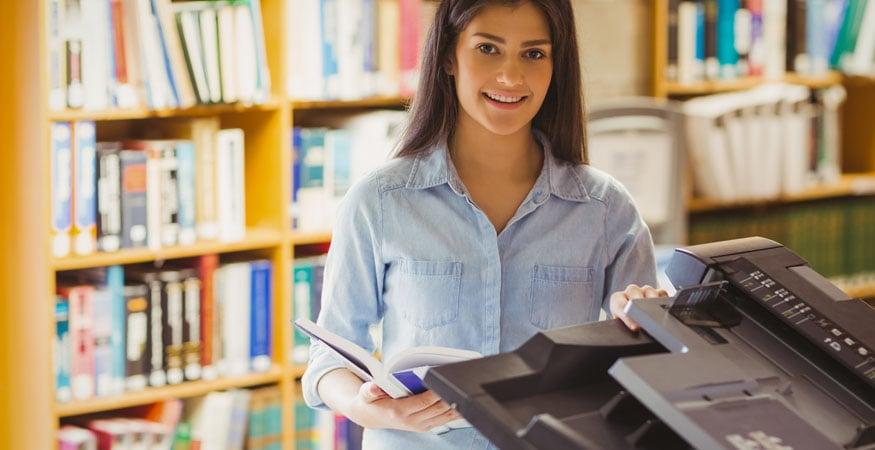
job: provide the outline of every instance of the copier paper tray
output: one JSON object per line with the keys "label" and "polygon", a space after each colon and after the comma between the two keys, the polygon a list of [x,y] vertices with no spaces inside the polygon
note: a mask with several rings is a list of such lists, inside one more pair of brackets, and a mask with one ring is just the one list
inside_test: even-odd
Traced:
{"label": "copier paper tray", "polygon": [[749,238],[677,249],[666,272],[678,291],[674,298],[633,300],[629,313],[647,333],[632,334],[617,320],[561,328],[539,333],[513,352],[432,368],[425,377],[426,384],[461,413],[470,423],[501,449],[831,449],[875,449],[875,310],[863,302],[850,298],[809,267],[803,259],[779,244],[763,238]]}

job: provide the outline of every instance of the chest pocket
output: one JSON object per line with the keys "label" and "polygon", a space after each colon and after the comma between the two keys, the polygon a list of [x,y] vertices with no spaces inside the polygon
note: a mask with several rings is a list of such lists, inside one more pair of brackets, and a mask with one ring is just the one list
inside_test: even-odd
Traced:
{"label": "chest pocket", "polygon": [[547,329],[583,323],[590,321],[590,315],[593,308],[593,269],[588,267],[570,267],[539,265],[535,265],[533,275],[530,302],[530,319],[532,324],[542,329]]}
{"label": "chest pocket", "polygon": [[420,329],[427,330],[449,324],[458,318],[461,283],[462,266],[461,262],[448,262],[418,261],[403,259],[400,261],[399,274],[400,308],[403,318]]}

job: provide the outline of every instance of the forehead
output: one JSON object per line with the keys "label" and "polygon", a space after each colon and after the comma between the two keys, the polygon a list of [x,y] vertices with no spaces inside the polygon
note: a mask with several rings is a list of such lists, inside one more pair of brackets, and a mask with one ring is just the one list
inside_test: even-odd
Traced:
{"label": "forehead", "polygon": [[476,15],[462,32],[463,37],[469,37],[476,33],[485,33],[501,37],[509,41],[524,41],[540,39],[550,39],[550,26],[543,12],[531,2],[525,2],[519,5],[511,6],[492,4],[485,7]]}

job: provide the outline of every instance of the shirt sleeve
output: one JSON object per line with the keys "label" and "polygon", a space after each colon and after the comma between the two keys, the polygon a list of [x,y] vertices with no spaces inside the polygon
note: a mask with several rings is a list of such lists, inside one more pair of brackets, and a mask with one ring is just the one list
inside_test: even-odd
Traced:
{"label": "shirt sleeve", "polygon": [[[382,262],[380,243],[381,231],[381,210],[379,184],[375,174],[356,184],[347,193],[339,207],[334,225],[331,245],[327,256],[322,297],[322,304],[317,323],[328,330],[348,339],[368,351],[374,351],[374,345],[369,333],[370,326],[377,323],[381,316],[381,295],[383,287],[384,266]],[[321,378],[328,372],[346,366],[326,346],[311,340],[309,362],[302,379],[303,398],[308,406],[318,409],[329,409],[318,395],[317,386]]]}
{"label": "shirt sleeve", "polygon": [[607,200],[607,208],[605,230],[608,262],[606,266],[602,308],[610,319],[610,297],[613,293],[624,290],[630,284],[657,286],[654,250],[650,232],[640,215],[628,191],[616,181],[612,181]]}

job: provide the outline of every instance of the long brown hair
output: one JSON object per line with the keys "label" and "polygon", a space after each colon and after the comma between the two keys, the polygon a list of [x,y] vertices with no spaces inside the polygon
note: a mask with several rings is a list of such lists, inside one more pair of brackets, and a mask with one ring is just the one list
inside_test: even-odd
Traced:
{"label": "long brown hair", "polygon": [[584,107],[578,49],[573,12],[570,0],[441,0],[424,46],[417,92],[411,110],[409,122],[402,136],[397,156],[408,156],[427,151],[444,139],[450,140],[457,121],[459,107],[453,79],[445,70],[447,61],[454,56],[454,50],[459,35],[476,15],[487,5],[516,6],[528,1],[540,9],[549,23],[551,32],[553,67],[552,79],[542,106],[533,119],[533,127],[544,133],[549,140],[553,155],[558,159],[577,164],[588,164],[584,118]]}

